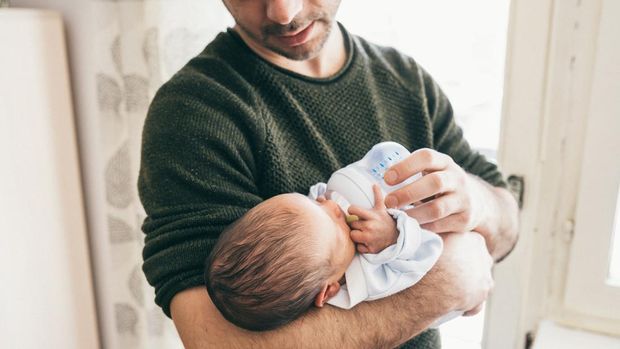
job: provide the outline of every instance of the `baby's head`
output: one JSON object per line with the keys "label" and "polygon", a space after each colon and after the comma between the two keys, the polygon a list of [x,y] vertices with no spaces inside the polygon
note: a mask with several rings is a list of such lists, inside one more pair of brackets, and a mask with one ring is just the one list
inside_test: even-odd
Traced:
{"label": "baby's head", "polygon": [[299,194],[293,193],[279,195],[262,202],[232,224],[223,232],[207,261],[205,273],[206,286],[213,302],[227,320],[246,329],[258,331],[273,329],[292,321],[310,308],[313,303],[319,307],[338,292],[341,280],[355,253],[355,247],[343,212],[333,201],[320,198],[316,201]]}

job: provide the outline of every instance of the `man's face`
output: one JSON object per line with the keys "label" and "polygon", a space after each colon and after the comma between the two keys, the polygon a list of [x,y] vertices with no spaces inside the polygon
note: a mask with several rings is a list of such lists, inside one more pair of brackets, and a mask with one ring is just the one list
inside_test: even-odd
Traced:
{"label": "man's face", "polygon": [[316,57],[323,47],[329,36],[335,16],[341,0],[222,0],[235,20],[238,27],[253,43],[292,60],[304,60]]}

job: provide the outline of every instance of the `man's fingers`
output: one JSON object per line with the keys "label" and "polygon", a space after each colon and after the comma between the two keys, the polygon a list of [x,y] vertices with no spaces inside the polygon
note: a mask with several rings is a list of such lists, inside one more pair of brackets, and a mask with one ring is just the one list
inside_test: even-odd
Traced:
{"label": "man's fingers", "polygon": [[484,302],[469,310],[464,313],[463,316],[472,316],[477,314],[483,309],[484,303]]}
{"label": "man's fingers", "polygon": [[415,151],[406,158],[393,166],[385,173],[384,178],[385,182],[390,185],[395,185],[403,181],[419,172],[433,172],[445,169],[453,161],[449,156],[428,148],[424,148]]}
{"label": "man's fingers", "polygon": [[422,224],[421,225],[422,228],[437,233],[462,232],[469,231],[474,227],[469,227],[470,223],[465,212],[460,212],[462,213],[457,213],[433,222]]}
{"label": "man's fingers", "polygon": [[425,203],[421,203],[413,208],[406,210],[407,214],[411,217],[416,219],[420,225],[436,221],[462,211],[465,210],[459,196],[451,192],[450,194],[444,195]]}
{"label": "man's fingers", "polygon": [[386,206],[393,208],[399,207],[427,199],[435,195],[450,192],[456,189],[457,181],[453,173],[446,171],[439,171],[430,173],[415,181],[401,188],[390,193],[386,198]]}

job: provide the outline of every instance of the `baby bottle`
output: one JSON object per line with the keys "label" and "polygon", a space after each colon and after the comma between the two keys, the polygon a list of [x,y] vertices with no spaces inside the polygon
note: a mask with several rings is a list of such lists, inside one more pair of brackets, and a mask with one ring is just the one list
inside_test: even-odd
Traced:
{"label": "baby bottle", "polygon": [[419,173],[403,182],[394,186],[387,185],[383,179],[384,174],[388,168],[407,157],[410,153],[405,147],[400,144],[393,142],[382,142],[372,147],[362,159],[343,168],[333,173],[327,183],[327,192],[331,199],[338,203],[344,212],[348,212],[348,206],[352,204],[363,208],[370,209],[374,206],[374,196],[372,188],[372,184],[379,184],[384,197],[389,193],[406,185],[416,180],[422,176]]}

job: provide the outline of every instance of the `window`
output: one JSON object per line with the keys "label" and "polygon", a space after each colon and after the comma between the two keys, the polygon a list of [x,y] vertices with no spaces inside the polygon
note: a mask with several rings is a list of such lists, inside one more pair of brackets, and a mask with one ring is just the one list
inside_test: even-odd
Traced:
{"label": "window", "polygon": [[[566,308],[587,318],[597,318],[608,324],[620,321],[620,285],[618,281],[619,258],[618,225],[620,174],[620,138],[618,134],[620,127],[620,102],[617,97],[620,93],[620,42],[618,35],[620,31],[620,23],[614,15],[620,13],[620,2],[612,0],[603,0],[591,94],[579,192],[575,220],[575,229],[571,252],[568,277],[564,303]],[[620,328],[610,329],[594,325],[600,330],[620,334]]]}
{"label": "window", "polygon": [[504,62],[510,0],[487,1],[483,0],[464,1],[452,0],[441,0],[418,2],[407,0],[394,0],[384,7],[371,0],[343,1],[337,17],[351,32],[377,44],[394,47],[412,57],[431,74],[448,96],[456,113],[457,121],[464,130],[465,136],[474,148],[494,154],[498,146],[504,71]]}
{"label": "window", "polygon": [[614,224],[613,237],[611,247],[610,256],[611,254],[610,262],[608,279],[608,283],[616,287],[620,287],[620,187],[618,191],[618,196],[616,204],[616,208]]}
{"label": "window", "polygon": [[[451,101],[458,124],[462,127],[466,138],[474,148],[491,158],[495,159],[499,142],[502,96],[504,77],[504,62],[510,0],[483,1],[438,0],[421,2],[413,2],[409,0],[394,0],[383,6],[372,0],[343,1],[338,18],[351,32],[377,44],[394,47],[413,58],[433,76]],[[484,311],[476,316],[456,319],[441,326],[443,347],[447,349],[480,349],[484,325]]]}

